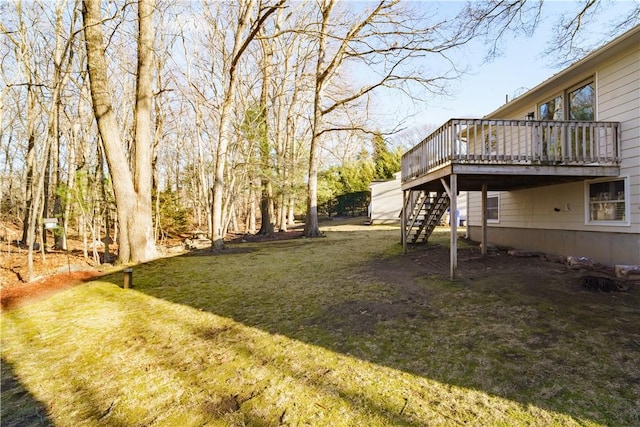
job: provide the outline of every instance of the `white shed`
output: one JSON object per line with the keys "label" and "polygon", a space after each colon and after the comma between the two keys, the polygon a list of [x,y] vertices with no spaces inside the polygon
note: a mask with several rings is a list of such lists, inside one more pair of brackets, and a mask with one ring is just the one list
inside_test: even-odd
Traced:
{"label": "white shed", "polygon": [[[402,207],[401,172],[394,174],[394,180],[374,181],[370,184],[371,198],[369,209],[370,224],[400,223],[400,214]],[[467,217],[467,192],[460,192],[458,200],[458,213],[459,225],[465,225]],[[449,213],[447,212],[442,220],[446,223],[449,223]]]}
{"label": "white shed", "polygon": [[392,180],[379,181],[375,181],[370,184],[371,198],[369,209],[370,224],[400,223],[400,214],[403,202],[401,186],[401,172],[397,172]]}

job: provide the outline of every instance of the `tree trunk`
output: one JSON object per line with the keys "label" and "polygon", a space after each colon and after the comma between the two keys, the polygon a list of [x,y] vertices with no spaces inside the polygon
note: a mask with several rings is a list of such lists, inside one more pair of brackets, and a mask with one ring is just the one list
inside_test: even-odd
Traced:
{"label": "tree trunk", "polygon": [[247,220],[248,224],[246,232],[250,233],[252,234],[256,232],[256,199],[255,190],[253,185],[251,182],[250,186],[248,198],[249,198],[248,203],[248,218]]}
{"label": "tree trunk", "polygon": [[217,250],[224,248],[224,230],[223,215],[224,181],[227,156],[233,133],[231,126],[232,122],[232,101],[237,88],[237,66],[249,43],[253,41],[265,20],[285,3],[285,0],[280,0],[274,5],[258,11],[258,16],[249,33],[243,41],[244,34],[250,27],[250,20],[256,0],[248,0],[241,4],[237,25],[235,29],[234,41],[228,73],[228,80],[226,86],[220,115],[219,136],[215,159],[215,170],[213,188],[212,215],[212,249]]}
{"label": "tree trunk", "polygon": [[29,281],[33,280],[35,276],[33,262],[33,256],[34,244],[36,240],[38,220],[42,209],[42,201],[44,190],[44,181],[46,166],[46,161],[48,160],[51,140],[46,138],[45,146],[42,155],[42,160],[40,173],[38,175],[38,180],[34,187],[35,191],[33,195],[33,202],[31,206],[30,216],[28,220],[29,226],[27,230],[27,237],[26,242],[28,246],[28,271]]}
{"label": "tree trunk", "polygon": [[[112,178],[116,202],[119,228],[119,242],[118,260],[123,263],[136,262],[143,262],[154,258],[156,254],[153,236],[150,187],[151,161],[150,133],[145,135],[146,129],[150,129],[150,118],[142,117],[150,114],[150,109],[152,94],[148,76],[139,76],[152,71],[151,62],[152,48],[149,44],[152,39],[152,19],[153,3],[147,0],[140,0],[139,5],[140,32],[139,43],[138,85],[136,103],[135,119],[136,123],[135,158],[134,173],[129,169],[125,149],[119,134],[116,118],[111,102],[111,92],[107,77],[107,69],[101,25],[100,0],[83,0],[83,12],[87,58],[87,67],[89,74],[94,112]],[[137,138],[141,138],[139,145]]]}
{"label": "tree trunk", "polygon": [[322,6],[322,20],[319,35],[315,82],[313,111],[312,134],[310,148],[307,191],[307,212],[304,231],[304,235],[308,237],[316,237],[321,236],[318,220],[317,193],[318,187],[318,181],[317,177],[319,164],[319,150],[321,133],[320,128],[322,121],[322,107],[321,103],[324,84],[329,71],[323,69],[325,59],[327,40],[328,36],[327,29],[329,17],[335,1],[331,0]]}
{"label": "tree trunk", "polygon": [[152,103],[153,97],[154,41],[153,13],[155,6],[155,0],[138,0],[138,21],[139,25],[138,46],[138,60],[136,94],[136,101],[134,115],[135,149],[133,182],[136,195],[135,222],[129,229],[133,261],[145,261],[157,257],[153,226],[152,206],[153,148]]}
{"label": "tree trunk", "polygon": [[34,90],[30,84],[27,90],[27,137],[28,139],[26,161],[26,176],[25,201],[25,207],[23,221],[23,227],[21,241],[23,244],[27,244],[30,224],[34,200],[34,188],[35,152],[35,112],[36,98]]}
{"label": "tree trunk", "polygon": [[274,225],[272,219],[273,204],[272,195],[271,174],[272,174],[270,146],[269,140],[268,111],[267,100],[269,92],[271,74],[270,72],[273,55],[273,51],[268,40],[260,39],[263,54],[262,61],[262,85],[260,101],[260,110],[258,117],[257,125],[259,128],[258,134],[260,151],[260,170],[261,192],[261,226],[258,234],[263,235],[272,236],[274,232]]}
{"label": "tree trunk", "polygon": [[[319,161],[318,157],[320,144],[319,137],[315,132],[320,123],[320,106],[316,105],[313,123],[313,134],[311,142],[310,151],[308,175],[307,196],[307,212],[304,230],[304,235],[308,237],[319,237],[321,234],[319,227],[317,201],[318,180],[317,180]],[[316,99],[319,100],[319,96],[316,92]]]}
{"label": "tree trunk", "polygon": [[227,152],[231,139],[231,119],[232,121],[231,111],[233,96],[235,92],[237,84],[236,73],[237,75],[237,64],[242,53],[242,50],[246,43],[242,43],[242,37],[249,24],[250,13],[253,8],[254,0],[249,0],[240,13],[234,37],[234,41],[229,70],[228,75],[228,81],[226,86],[220,115],[219,132],[219,139],[216,151],[213,189],[212,208],[212,249],[219,250],[224,248],[223,221],[223,204],[225,171],[227,156]]}

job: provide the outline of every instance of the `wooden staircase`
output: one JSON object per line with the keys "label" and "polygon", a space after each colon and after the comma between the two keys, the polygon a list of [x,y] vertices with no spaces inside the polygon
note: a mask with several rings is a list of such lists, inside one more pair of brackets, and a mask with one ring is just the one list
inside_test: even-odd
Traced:
{"label": "wooden staircase", "polygon": [[435,228],[440,222],[442,217],[450,205],[450,200],[446,192],[430,193],[421,190],[419,191],[410,191],[403,209],[403,215],[406,215],[404,224],[405,224],[403,232],[407,243],[425,243]]}

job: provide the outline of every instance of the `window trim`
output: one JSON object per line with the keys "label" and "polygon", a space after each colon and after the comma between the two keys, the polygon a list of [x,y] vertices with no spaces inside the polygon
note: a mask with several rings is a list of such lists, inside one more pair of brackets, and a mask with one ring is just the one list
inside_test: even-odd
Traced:
{"label": "window trim", "polygon": [[500,223],[500,194],[493,194],[491,195],[487,195],[487,211],[488,209],[488,200],[493,198],[497,199],[497,206],[496,210],[498,219],[489,219],[488,214],[487,217],[487,224],[496,224]]}
{"label": "window trim", "polygon": [[[585,216],[585,225],[590,226],[604,226],[627,227],[631,225],[631,220],[630,216],[631,212],[630,205],[630,195],[629,176],[618,176],[618,177],[594,179],[584,181],[584,194],[585,208],[584,212]],[[624,181],[624,198],[625,220],[590,220],[590,185],[605,182],[612,182],[615,181]]]}

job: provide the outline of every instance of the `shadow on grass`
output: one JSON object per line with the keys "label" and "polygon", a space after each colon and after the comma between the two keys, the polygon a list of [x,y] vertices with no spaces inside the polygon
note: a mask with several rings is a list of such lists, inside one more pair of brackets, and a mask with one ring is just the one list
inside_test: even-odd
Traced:
{"label": "shadow on grass", "polygon": [[[401,256],[389,233],[374,243],[375,230],[342,232],[335,238],[266,243],[206,256],[184,256],[151,262],[134,268],[134,289],[152,296],[219,315],[253,327],[443,383],[468,388],[575,417],[577,422],[594,422],[612,425],[635,425],[640,423],[639,393],[640,389],[640,335],[636,326],[640,323],[640,305],[637,289],[625,294],[588,293],[576,285],[577,275],[539,260],[492,259],[473,266],[466,279],[454,283],[440,276],[425,277],[427,272],[414,256]],[[440,256],[447,257],[446,247],[428,246],[431,263]],[[102,278],[122,286],[121,276],[116,274]],[[389,414],[389,408],[378,408],[379,413]],[[391,421],[402,422],[401,414]],[[357,250],[364,254],[352,258]]]}
{"label": "shadow on grass", "polygon": [[1,373],[1,401],[0,418],[2,427],[43,426],[53,426],[53,423],[49,420],[46,408],[43,403],[38,400],[22,385],[15,372],[11,363],[2,358],[0,365]]}

